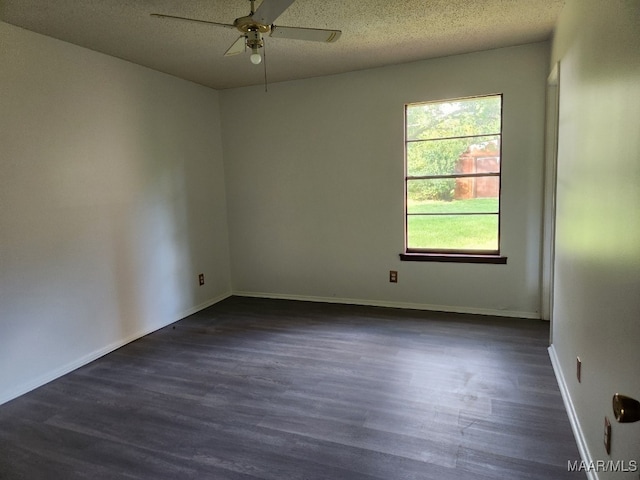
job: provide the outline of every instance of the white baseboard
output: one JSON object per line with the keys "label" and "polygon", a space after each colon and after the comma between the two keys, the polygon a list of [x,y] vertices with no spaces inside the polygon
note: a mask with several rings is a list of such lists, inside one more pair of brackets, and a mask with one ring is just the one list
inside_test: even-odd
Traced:
{"label": "white baseboard", "polygon": [[181,313],[178,317],[174,322],[170,322],[166,325],[168,325],[175,322],[185,318],[204,309],[230,297],[232,294],[231,292],[227,292],[218,296],[208,300]]}
{"label": "white baseboard", "polygon": [[330,303],[385,307],[405,309],[459,313],[531,319],[540,319],[540,313],[475,308],[471,307],[452,306],[414,303],[346,298],[280,294],[259,292],[233,291],[234,296],[291,300]]}
{"label": "white baseboard", "polygon": [[231,296],[231,293],[226,293],[217,297],[210,299],[179,314],[173,319],[162,325],[140,331],[125,338],[121,339],[71,362],[59,367],[24,384],[7,392],[3,392],[0,398],[0,405],[31,391],[79,368],[127,344],[197,312],[202,310]]}
{"label": "white baseboard", "polygon": [[[548,349],[549,355],[558,384],[563,400],[582,461],[587,465],[592,464],[593,460],[588,448],[585,437],[583,432],[569,392],[565,378],[563,373],[553,344]],[[598,476],[596,470],[586,470],[588,480],[598,480]]]}

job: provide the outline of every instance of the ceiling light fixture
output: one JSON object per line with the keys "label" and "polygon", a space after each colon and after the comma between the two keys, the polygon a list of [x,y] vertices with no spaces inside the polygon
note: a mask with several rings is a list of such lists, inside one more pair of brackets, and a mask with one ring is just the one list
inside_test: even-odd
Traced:
{"label": "ceiling light fixture", "polygon": [[250,57],[250,61],[255,65],[261,64],[262,58],[260,54],[257,49],[258,48],[253,48],[252,51],[253,52]]}
{"label": "ceiling light fixture", "polygon": [[257,65],[261,63],[262,59],[258,49],[263,47],[264,43],[260,32],[256,29],[251,29],[247,32],[246,41],[246,46],[250,48],[252,52],[250,59],[251,63]]}

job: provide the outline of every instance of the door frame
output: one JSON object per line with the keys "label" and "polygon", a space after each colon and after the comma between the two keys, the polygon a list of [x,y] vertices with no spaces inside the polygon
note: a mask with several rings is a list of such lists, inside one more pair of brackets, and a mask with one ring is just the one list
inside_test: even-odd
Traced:
{"label": "door frame", "polygon": [[553,300],[554,278],[555,243],[556,209],[557,163],[558,140],[559,106],[560,94],[559,90],[560,84],[560,66],[559,61],[553,68],[547,79],[545,121],[545,147],[543,197],[542,238],[542,255],[540,281],[541,301],[540,310],[541,318],[551,322],[550,335],[550,343],[552,343],[553,325]]}

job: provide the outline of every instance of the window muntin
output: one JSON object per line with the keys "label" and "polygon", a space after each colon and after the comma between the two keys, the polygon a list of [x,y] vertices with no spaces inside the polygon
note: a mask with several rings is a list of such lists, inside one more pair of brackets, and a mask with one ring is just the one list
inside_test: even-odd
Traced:
{"label": "window muntin", "polygon": [[405,253],[437,253],[491,255],[499,255],[502,95],[486,96],[425,103],[409,104],[405,106],[405,240]]}

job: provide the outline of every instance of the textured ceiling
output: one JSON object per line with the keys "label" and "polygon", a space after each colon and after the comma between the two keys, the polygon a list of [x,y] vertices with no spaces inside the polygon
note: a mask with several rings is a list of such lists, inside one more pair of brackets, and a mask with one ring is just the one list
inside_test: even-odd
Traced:
{"label": "textured ceiling", "polygon": [[[265,37],[269,83],[311,77],[546,40],[550,35],[565,0],[297,0],[276,20],[275,25],[337,29],[343,32],[337,43],[322,43]],[[260,84],[264,82],[264,68],[250,64],[248,54],[224,58],[224,53],[239,35],[238,31],[202,24],[150,17],[151,12],[228,23],[249,13],[250,2],[242,0],[0,0],[0,20],[21,27],[218,89]]]}

